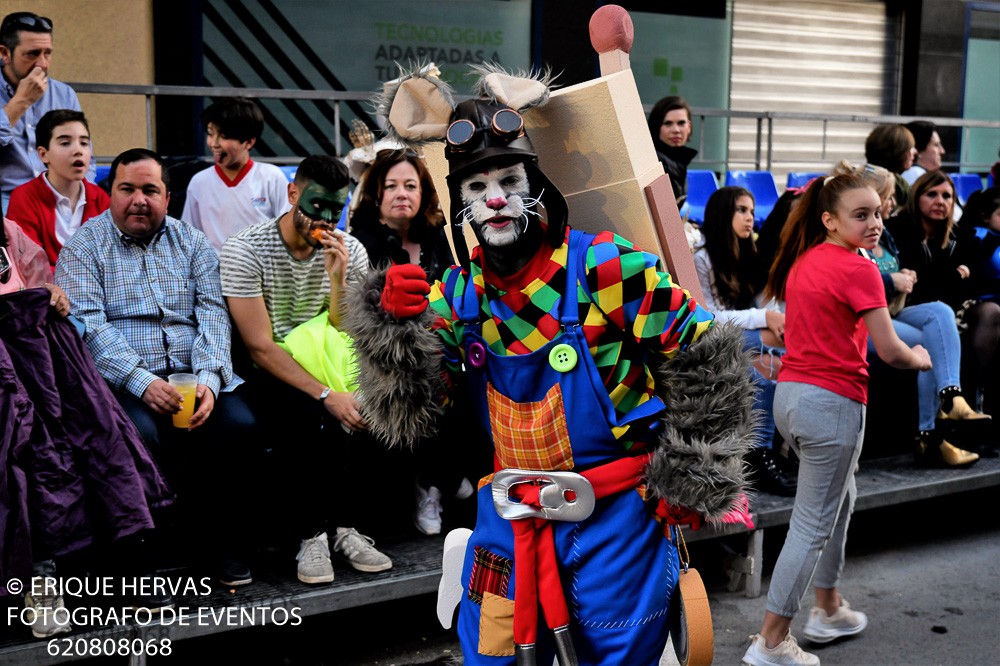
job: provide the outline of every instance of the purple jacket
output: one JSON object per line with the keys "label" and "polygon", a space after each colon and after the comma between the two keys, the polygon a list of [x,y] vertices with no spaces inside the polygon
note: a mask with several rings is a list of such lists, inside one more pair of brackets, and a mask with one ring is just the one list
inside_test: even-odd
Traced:
{"label": "purple jacket", "polygon": [[6,594],[5,583],[10,577],[29,578],[33,559],[33,545],[40,549],[39,557],[66,554],[91,544],[98,527],[116,539],[154,526],[149,508],[169,504],[173,497],[138,432],[98,372],[86,346],[72,324],[60,316],[49,306],[49,292],[45,288],[25,290],[0,297],[0,595]]}

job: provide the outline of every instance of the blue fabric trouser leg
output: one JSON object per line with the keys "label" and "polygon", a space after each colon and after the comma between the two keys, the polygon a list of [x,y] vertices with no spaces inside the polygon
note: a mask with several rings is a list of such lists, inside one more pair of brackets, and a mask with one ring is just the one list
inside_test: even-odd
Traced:
{"label": "blue fabric trouser leg", "polygon": [[251,480],[253,456],[248,443],[254,441],[256,422],[254,415],[245,399],[245,385],[233,391],[218,394],[213,412],[204,425],[191,431],[174,427],[170,416],[156,413],[139,398],[125,391],[114,390],[114,394],[135,425],[157,463],[176,492],[186,521],[217,542],[212,547],[228,547],[228,542],[241,544],[251,531],[253,511],[247,505],[257,492]]}
{"label": "blue fabric trouser leg", "polygon": [[892,321],[897,334],[908,346],[920,344],[926,348],[933,364],[932,370],[918,373],[919,430],[932,430],[935,426],[935,419],[940,403],[939,392],[947,386],[960,386],[961,346],[954,313],[949,306],[939,301],[905,307]]}
{"label": "blue fabric trouser leg", "polygon": [[[764,377],[755,367],[751,367],[750,371],[756,390],[753,408],[759,415],[759,423],[755,431],[758,437],[757,448],[772,449],[775,431],[775,425],[773,407],[776,382]],[[744,337],[744,349],[764,356],[770,354],[774,357],[780,357],[782,350],[769,347],[763,343],[760,329],[748,329],[743,331]]]}
{"label": "blue fabric trouser leg", "polygon": [[856,494],[854,476],[863,441],[865,417],[865,405],[812,385],[794,382],[779,382],[775,398],[775,418],[778,429],[800,458],[797,490],[787,536],[773,572],[768,593],[767,610],[785,617],[794,617],[811,582],[819,588],[835,588],[842,573],[847,530]]}

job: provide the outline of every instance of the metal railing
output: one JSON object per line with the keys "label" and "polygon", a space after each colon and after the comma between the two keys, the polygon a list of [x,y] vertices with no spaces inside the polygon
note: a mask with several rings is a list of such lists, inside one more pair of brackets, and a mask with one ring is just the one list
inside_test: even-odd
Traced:
{"label": "metal railing", "polygon": [[[826,166],[830,158],[828,154],[828,131],[831,123],[847,123],[871,125],[886,124],[903,124],[917,120],[928,120],[940,127],[958,127],[962,129],[961,146],[967,146],[970,140],[969,131],[975,128],[1000,129],[1000,119],[990,120],[919,116],[844,114],[827,114],[796,112],[742,111],[695,107],[690,110],[704,126],[705,118],[749,119],[756,122],[755,169],[771,170],[774,166],[774,121],[809,121],[821,123],[821,156],[813,163]],[[946,168],[964,168],[987,171],[993,163],[977,163],[961,161],[942,164]],[[704,135],[702,135],[699,150],[704,152]],[[652,109],[650,104],[646,109]]]}
{"label": "metal railing", "polygon": [[[831,123],[880,124],[909,122],[913,120],[929,120],[941,127],[962,127],[962,146],[967,145],[970,130],[975,128],[1000,129],[1000,120],[982,120],[955,118],[932,118],[918,116],[829,114],[793,112],[746,111],[693,107],[692,112],[704,124],[706,118],[749,119],[756,122],[755,167],[759,170],[771,170],[781,164],[774,162],[774,121],[812,121],[820,123],[822,130],[821,153],[816,165],[827,163],[828,130]],[[147,148],[153,149],[153,98],[163,96],[186,97],[214,97],[243,96],[263,99],[322,100],[333,104],[336,128],[331,132],[337,156],[343,156],[341,104],[348,102],[369,102],[373,93],[331,90],[294,90],[284,89],[116,84],[74,82],[69,84],[79,93],[144,96],[145,102]],[[987,171],[991,164],[961,162],[945,163],[946,167]],[[267,158],[274,163],[295,163],[304,156]],[[109,162],[113,157],[97,156],[98,161]],[[704,152],[704,132],[700,137],[700,150]],[[644,108],[647,114],[652,105],[648,105]]]}

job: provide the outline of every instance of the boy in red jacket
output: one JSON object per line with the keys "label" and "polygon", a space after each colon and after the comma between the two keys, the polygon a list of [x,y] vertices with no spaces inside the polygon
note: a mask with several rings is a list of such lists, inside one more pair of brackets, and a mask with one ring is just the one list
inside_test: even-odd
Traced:
{"label": "boy in red jacket", "polygon": [[44,249],[53,272],[61,248],[85,221],[107,210],[110,203],[109,195],[98,186],[85,180],[92,157],[88,122],[82,112],[69,109],[55,109],[43,115],[36,128],[36,143],[39,156],[48,169],[32,180],[16,188],[11,194],[7,217],[17,222],[28,236]]}

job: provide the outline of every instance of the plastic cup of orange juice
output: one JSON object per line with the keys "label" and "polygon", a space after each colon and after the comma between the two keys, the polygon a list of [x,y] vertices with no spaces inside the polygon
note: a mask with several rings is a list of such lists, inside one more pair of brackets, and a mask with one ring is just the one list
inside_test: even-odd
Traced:
{"label": "plastic cup of orange juice", "polygon": [[190,373],[176,373],[168,376],[168,383],[172,385],[181,395],[183,399],[180,411],[172,415],[173,425],[179,428],[188,428],[190,424],[190,420],[194,412],[196,399],[196,391],[198,380],[197,375]]}

